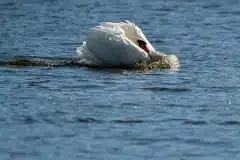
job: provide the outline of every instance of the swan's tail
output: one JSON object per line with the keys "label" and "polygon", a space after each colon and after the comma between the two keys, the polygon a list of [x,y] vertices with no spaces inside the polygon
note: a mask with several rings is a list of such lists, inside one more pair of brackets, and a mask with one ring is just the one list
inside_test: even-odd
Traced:
{"label": "swan's tail", "polygon": [[89,51],[87,47],[86,42],[83,42],[82,46],[78,47],[76,51],[77,54],[81,60],[78,62],[85,65],[94,66],[101,66],[104,64],[99,60]]}

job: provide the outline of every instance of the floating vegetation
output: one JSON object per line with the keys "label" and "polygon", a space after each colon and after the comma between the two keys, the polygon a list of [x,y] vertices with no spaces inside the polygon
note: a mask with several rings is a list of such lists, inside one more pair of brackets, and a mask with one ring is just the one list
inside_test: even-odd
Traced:
{"label": "floating vegetation", "polygon": [[0,62],[0,65],[5,66],[10,66],[21,67],[32,66],[49,67],[57,67],[70,66],[74,66],[78,64],[77,61],[69,60],[57,60],[59,59],[53,60],[47,60],[43,59],[39,60],[33,59],[15,59],[17,60],[12,60],[8,61]]}
{"label": "floating vegetation", "polygon": [[[15,59],[13,60],[0,62],[0,65],[3,66],[12,66],[19,67],[32,66],[51,67],[65,67],[69,66],[86,67],[92,67],[97,68],[97,67],[81,64],[78,59],[67,59],[55,58],[55,59],[51,57],[50,58],[42,57],[44,58],[38,57],[36,58],[32,57],[29,57],[25,58]],[[175,55],[171,54],[172,55],[167,55],[160,60],[158,61],[153,62],[149,60],[141,61],[129,66],[124,66],[114,67],[117,68],[126,68],[140,70],[145,70],[164,69],[175,69],[179,68],[179,63],[178,59]]]}
{"label": "floating vegetation", "polygon": [[175,55],[171,54],[166,56],[165,57],[158,61],[153,62],[149,60],[142,61],[138,62],[130,67],[132,67],[132,68],[140,70],[144,70],[161,69],[176,69],[180,67],[178,59]]}
{"label": "floating vegetation", "polygon": [[16,60],[10,61],[7,63],[8,65],[21,66],[46,66],[50,67],[51,66],[55,66],[57,65],[53,62],[39,61],[33,61],[25,59],[19,59],[21,60]]}

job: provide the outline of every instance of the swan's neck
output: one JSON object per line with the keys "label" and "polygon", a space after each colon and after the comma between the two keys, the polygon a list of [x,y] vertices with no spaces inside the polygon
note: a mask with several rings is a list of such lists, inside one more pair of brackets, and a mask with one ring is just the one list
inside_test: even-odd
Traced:
{"label": "swan's neck", "polygon": [[152,51],[148,53],[149,57],[150,57],[151,61],[158,61],[162,59],[168,55],[166,55],[160,52],[154,51]]}

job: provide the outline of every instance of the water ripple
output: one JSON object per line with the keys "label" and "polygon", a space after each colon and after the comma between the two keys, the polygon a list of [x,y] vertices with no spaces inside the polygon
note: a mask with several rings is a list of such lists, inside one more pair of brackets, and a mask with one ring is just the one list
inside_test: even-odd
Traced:
{"label": "water ripple", "polygon": [[[0,0],[0,7],[0,137],[0,159],[61,159],[131,159],[135,160],[158,159],[239,159],[240,147],[239,129],[240,123],[239,79],[240,75],[239,68],[239,35],[240,31],[239,14],[239,1],[235,0],[230,1],[188,0],[181,1],[177,0],[159,1],[155,0],[141,1],[137,0],[125,1],[93,0],[64,0],[60,1],[52,0],[38,1],[24,0]],[[142,71],[114,68],[100,68],[79,67],[77,63],[76,48],[81,45],[89,29],[102,21],[122,21],[126,19],[131,20],[141,28],[155,49],[168,53],[175,53],[181,61],[181,70],[175,71],[166,70]]]}
{"label": "water ripple", "polygon": [[142,88],[143,90],[147,90],[155,92],[187,92],[192,90],[189,88],[173,88],[159,87],[151,87],[149,88]]}
{"label": "water ripple", "polygon": [[187,119],[189,120],[184,120],[183,124],[187,124],[198,125],[205,125],[209,123],[206,121],[198,120],[200,121],[194,120]]}
{"label": "water ripple", "polygon": [[93,118],[78,118],[77,121],[81,123],[110,123],[125,124],[130,124],[141,123],[148,122],[150,121],[138,120],[131,120],[123,119],[106,121],[102,120],[97,120]]}
{"label": "water ripple", "polygon": [[102,121],[101,120],[97,120],[93,118],[83,118],[85,119],[81,118],[79,118],[78,117],[77,122],[84,123],[102,123]]}
{"label": "water ripple", "polygon": [[240,126],[240,122],[238,121],[223,121],[225,122],[218,123],[218,124],[226,126],[230,126],[235,125],[233,126],[237,125],[235,126]]}

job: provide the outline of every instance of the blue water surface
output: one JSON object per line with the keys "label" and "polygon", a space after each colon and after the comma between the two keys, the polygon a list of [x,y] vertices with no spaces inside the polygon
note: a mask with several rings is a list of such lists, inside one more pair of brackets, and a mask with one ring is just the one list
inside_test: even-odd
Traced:
{"label": "blue water surface", "polygon": [[60,67],[22,66],[13,66],[1,65],[0,73],[0,160],[22,159],[51,160],[103,159],[130,160],[161,159],[182,160],[189,159],[193,160],[204,159],[214,160],[227,159],[240,159],[240,38],[240,4],[238,0],[221,1],[215,0],[170,0],[166,1],[150,0],[129,0],[123,1],[109,0],[0,0],[0,61],[8,61],[21,57],[45,57],[76,58],[75,50],[83,41],[88,29],[101,22],[106,21],[120,22],[127,19],[136,23],[142,29],[149,40],[157,50],[177,54],[182,68],[178,71],[164,70],[155,70],[147,72],[141,72],[123,69],[103,69],[67,66]]}

